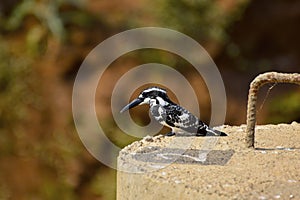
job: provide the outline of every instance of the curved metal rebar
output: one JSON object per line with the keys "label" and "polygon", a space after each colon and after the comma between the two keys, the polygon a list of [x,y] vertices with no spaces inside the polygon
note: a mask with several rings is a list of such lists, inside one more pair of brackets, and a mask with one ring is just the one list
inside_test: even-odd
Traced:
{"label": "curved metal rebar", "polygon": [[248,96],[247,115],[247,125],[245,143],[248,148],[254,147],[254,136],[255,132],[256,116],[256,109],[257,93],[260,88],[264,85],[268,83],[290,83],[299,84],[300,86],[300,74],[296,73],[284,73],[272,72],[268,72],[266,73],[258,75],[252,82],[251,82]]}

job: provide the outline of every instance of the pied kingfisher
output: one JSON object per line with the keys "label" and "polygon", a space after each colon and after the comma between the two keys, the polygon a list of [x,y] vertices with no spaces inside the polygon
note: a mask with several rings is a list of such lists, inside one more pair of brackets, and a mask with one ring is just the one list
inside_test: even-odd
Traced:
{"label": "pied kingfisher", "polygon": [[129,109],[139,105],[146,104],[150,104],[150,112],[153,117],[161,124],[170,128],[173,130],[165,135],[171,136],[181,131],[191,133],[197,136],[227,136],[226,134],[220,131],[211,128],[192,114],[187,110],[171,101],[167,95],[166,90],[158,87],[151,87],[144,90],[140,93],[138,97],[127,105],[120,111],[121,113]]}

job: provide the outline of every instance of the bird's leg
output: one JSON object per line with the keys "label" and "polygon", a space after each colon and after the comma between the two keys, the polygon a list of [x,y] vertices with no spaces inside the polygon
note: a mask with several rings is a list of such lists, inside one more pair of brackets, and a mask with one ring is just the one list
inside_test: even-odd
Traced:
{"label": "bird's leg", "polygon": [[172,136],[176,134],[175,133],[171,131],[172,132],[170,132],[164,135],[168,136]]}
{"label": "bird's leg", "polygon": [[202,128],[198,128],[196,135],[197,136],[206,136],[207,131],[206,131],[205,127],[200,127]]}

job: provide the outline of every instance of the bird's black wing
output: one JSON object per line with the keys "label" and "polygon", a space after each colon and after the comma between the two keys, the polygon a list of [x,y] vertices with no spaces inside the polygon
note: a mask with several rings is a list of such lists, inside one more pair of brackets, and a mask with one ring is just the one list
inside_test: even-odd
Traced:
{"label": "bird's black wing", "polygon": [[171,127],[175,127],[187,132],[196,134],[196,136],[207,136],[205,135],[214,136],[226,136],[226,134],[222,132],[209,127],[203,122],[196,117],[187,110],[177,105],[171,104],[173,105],[170,105],[164,106],[164,117],[163,117],[165,122]]}
{"label": "bird's black wing", "polygon": [[170,126],[178,128],[188,132],[195,133],[197,133],[198,128],[199,124],[199,119],[184,108],[177,105],[167,105],[169,106],[165,106],[166,114],[166,123]]}

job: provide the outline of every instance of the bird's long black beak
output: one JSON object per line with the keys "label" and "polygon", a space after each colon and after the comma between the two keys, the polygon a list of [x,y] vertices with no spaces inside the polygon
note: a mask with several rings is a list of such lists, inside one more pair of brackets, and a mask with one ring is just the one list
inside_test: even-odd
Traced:
{"label": "bird's long black beak", "polygon": [[139,98],[135,99],[123,108],[120,112],[120,113],[124,113],[123,112],[132,108],[138,105],[143,102],[143,100]]}

